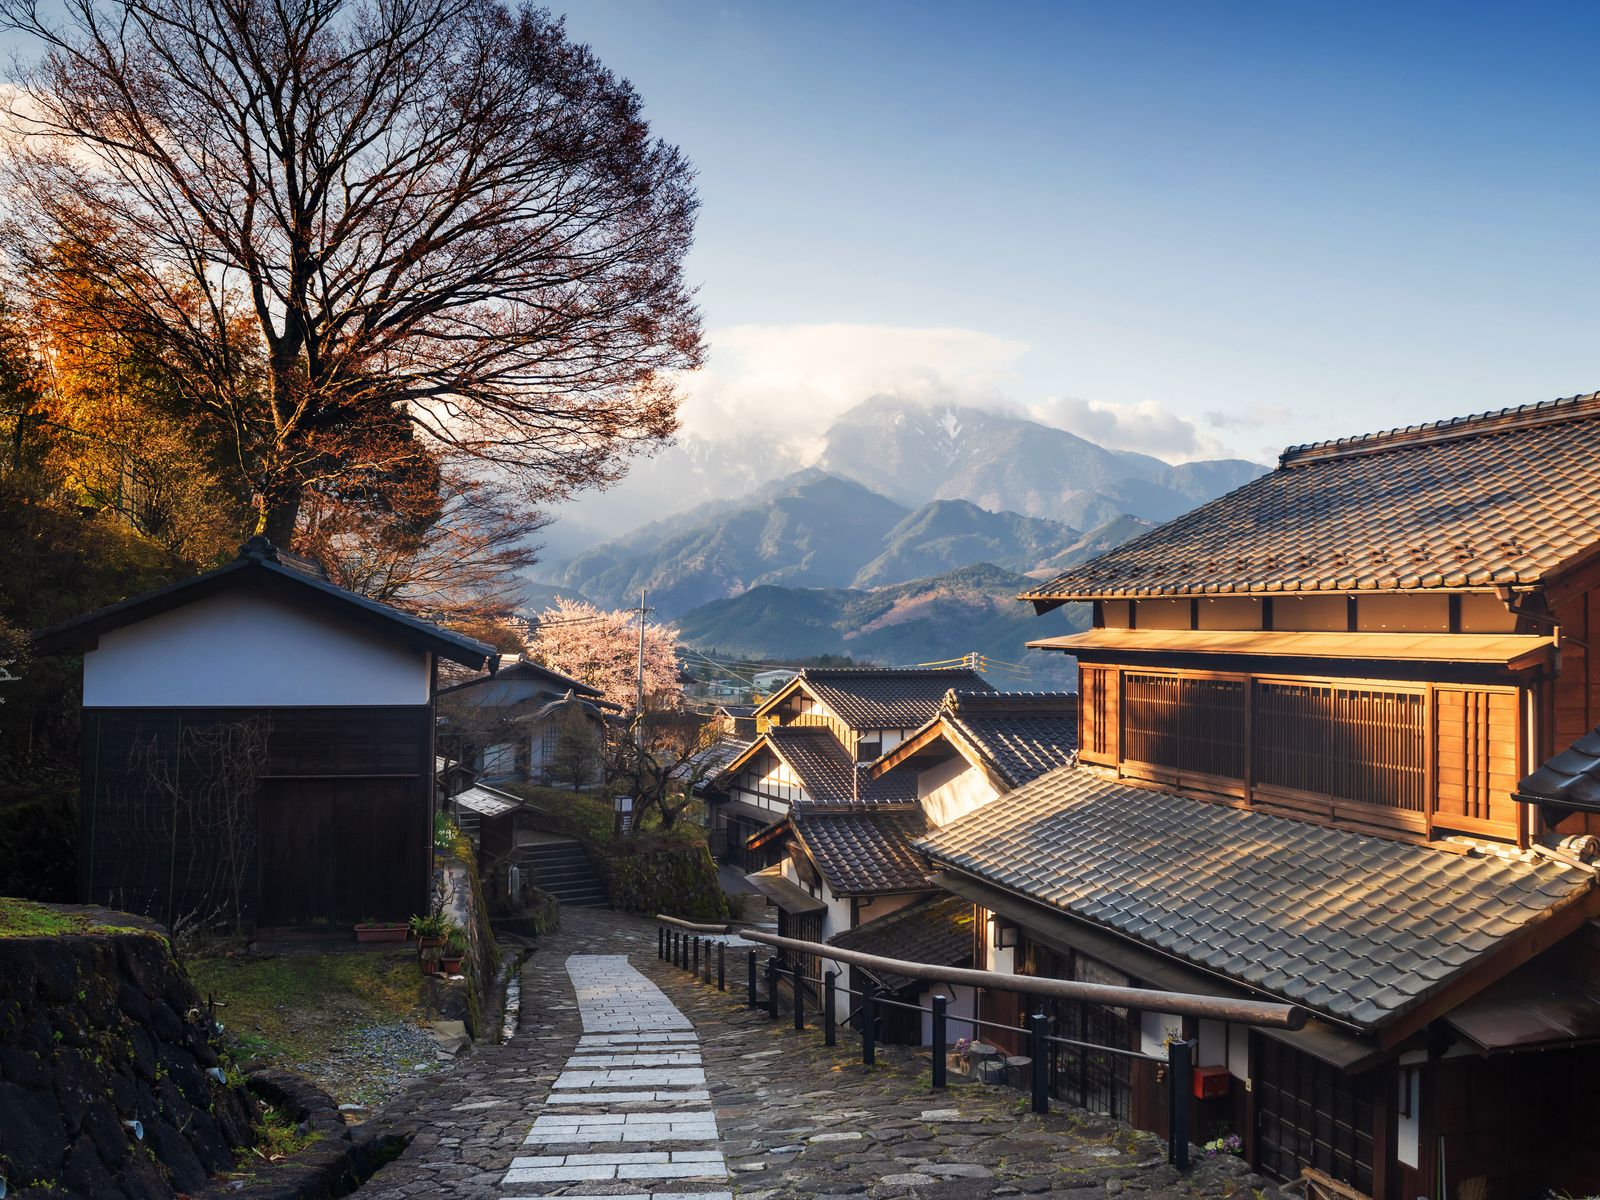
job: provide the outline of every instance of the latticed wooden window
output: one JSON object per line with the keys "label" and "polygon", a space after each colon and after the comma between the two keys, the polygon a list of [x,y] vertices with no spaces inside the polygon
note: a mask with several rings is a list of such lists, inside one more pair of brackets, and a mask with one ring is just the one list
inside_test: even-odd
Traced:
{"label": "latticed wooden window", "polygon": [[1245,767],[1245,687],[1244,680],[1167,674],[1123,673],[1125,738],[1124,759],[1190,773],[1242,781]]}
{"label": "latticed wooden window", "polygon": [[1424,811],[1426,792],[1426,703],[1423,693],[1344,685],[1261,681],[1256,685],[1253,718],[1255,784],[1417,813]]}

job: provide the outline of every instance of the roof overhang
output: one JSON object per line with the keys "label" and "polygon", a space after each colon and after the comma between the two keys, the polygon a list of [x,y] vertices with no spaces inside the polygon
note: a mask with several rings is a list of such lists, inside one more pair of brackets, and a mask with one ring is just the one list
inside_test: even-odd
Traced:
{"label": "roof overhang", "polygon": [[1548,664],[1559,643],[1554,636],[1516,634],[1239,631],[1096,628],[1078,634],[1030,641],[1029,648],[1061,651],[1085,660],[1130,660],[1132,656],[1194,656],[1318,660],[1384,661],[1495,667],[1515,671]]}
{"label": "roof overhang", "polygon": [[[1085,953],[1140,980],[1153,989],[1245,999],[1282,999],[1273,994],[1243,988],[1097,929],[1041,905],[947,868],[931,877],[936,884],[1028,930],[1030,935],[1057,948]],[[1258,1031],[1346,1071],[1359,1072],[1377,1063],[1385,1053],[1375,1040],[1358,1036],[1324,1020],[1312,1017],[1300,1031],[1263,1027]]]}
{"label": "roof overhang", "polygon": [[472,786],[449,797],[452,802],[486,818],[501,817],[526,806],[523,799],[481,784]]}
{"label": "roof overhang", "polygon": [[246,556],[217,569],[125,600],[35,632],[32,643],[41,654],[91,651],[104,634],[227,591],[248,586],[253,592],[290,600],[367,627],[414,648],[475,669],[498,667],[498,656],[493,647],[279,564],[275,559]]}
{"label": "roof overhang", "polygon": [[780,865],[750,874],[745,877],[748,883],[779,908],[793,915],[802,915],[826,911],[826,902],[810,894],[783,876]]}

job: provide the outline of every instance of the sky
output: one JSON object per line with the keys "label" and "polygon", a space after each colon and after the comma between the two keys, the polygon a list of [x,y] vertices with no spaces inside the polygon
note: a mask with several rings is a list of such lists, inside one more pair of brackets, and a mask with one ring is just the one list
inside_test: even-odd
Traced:
{"label": "sky", "polygon": [[721,3],[698,0],[586,0],[566,10],[568,30],[641,91],[652,127],[696,163],[702,207],[690,269],[709,330],[709,365],[686,385],[685,430],[717,437],[772,415],[811,425],[873,392],[1011,406],[1099,441],[1179,460],[1230,455],[1270,463],[1282,446],[1600,389],[1600,146],[1600,5],[1315,4]]}

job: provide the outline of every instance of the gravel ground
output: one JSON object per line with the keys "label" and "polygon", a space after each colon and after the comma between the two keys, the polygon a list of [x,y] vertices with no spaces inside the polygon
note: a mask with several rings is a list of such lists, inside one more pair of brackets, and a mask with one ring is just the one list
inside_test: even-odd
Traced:
{"label": "gravel ground", "polygon": [[282,1065],[315,1082],[341,1103],[356,1103],[372,1109],[388,1102],[418,1078],[448,1070],[456,1061],[439,1053],[437,1041],[430,1032],[414,1024],[402,1022],[365,1027],[354,1032],[344,1049],[336,1050],[317,1061],[291,1061]]}

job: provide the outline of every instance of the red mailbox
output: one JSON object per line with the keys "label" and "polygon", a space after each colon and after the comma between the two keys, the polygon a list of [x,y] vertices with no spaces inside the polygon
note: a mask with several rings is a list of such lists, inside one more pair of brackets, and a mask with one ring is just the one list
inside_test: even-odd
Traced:
{"label": "red mailbox", "polygon": [[1193,1069],[1193,1086],[1194,1096],[1199,1099],[1212,1099],[1227,1096],[1230,1089],[1230,1075],[1226,1066],[1217,1065],[1213,1066],[1199,1066]]}

